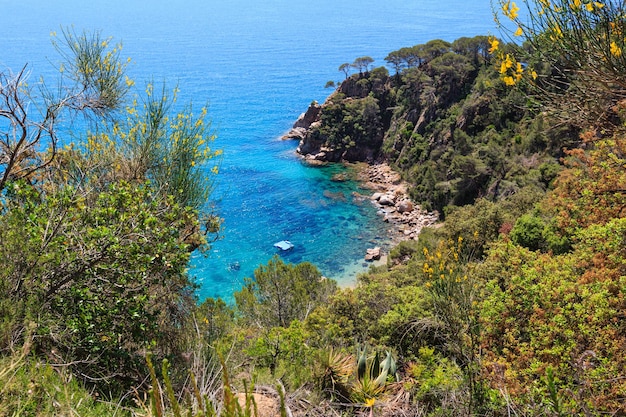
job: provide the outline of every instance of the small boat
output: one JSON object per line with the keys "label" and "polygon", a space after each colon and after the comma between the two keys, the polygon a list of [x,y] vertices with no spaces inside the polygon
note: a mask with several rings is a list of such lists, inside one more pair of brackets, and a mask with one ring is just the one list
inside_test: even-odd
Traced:
{"label": "small boat", "polygon": [[295,246],[292,243],[286,240],[284,240],[274,244],[273,246],[282,250],[282,251],[286,251],[291,249]]}

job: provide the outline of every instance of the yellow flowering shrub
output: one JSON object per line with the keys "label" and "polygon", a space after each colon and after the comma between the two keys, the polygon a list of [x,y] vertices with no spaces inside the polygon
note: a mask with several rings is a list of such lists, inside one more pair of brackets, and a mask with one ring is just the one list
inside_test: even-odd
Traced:
{"label": "yellow flowering shrub", "polygon": [[[545,101],[549,100],[563,108],[577,109],[577,119],[590,122],[606,117],[618,96],[622,98],[626,91],[626,63],[623,52],[626,45],[625,27],[626,5],[622,2],[603,2],[588,0],[520,0],[519,5],[508,0],[497,0],[495,17],[504,39],[514,40],[503,50],[499,42],[492,41],[491,53],[496,57],[501,79],[507,86],[513,86],[524,80],[536,86],[538,95]],[[545,75],[537,82],[537,72]]]}

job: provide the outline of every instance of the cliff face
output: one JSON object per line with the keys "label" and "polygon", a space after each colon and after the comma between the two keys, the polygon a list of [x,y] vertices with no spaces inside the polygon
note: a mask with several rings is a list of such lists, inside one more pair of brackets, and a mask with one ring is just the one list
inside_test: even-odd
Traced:
{"label": "cliff face", "polygon": [[496,199],[515,193],[525,187],[544,190],[558,169],[557,159],[563,146],[577,141],[577,133],[570,130],[546,130],[541,116],[528,110],[526,93],[503,85],[487,54],[476,54],[476,48],[460,48],[454,43],[448,48],[439,49],[420,61],[418,66],[399,67],[399,73],[392,75],[383,67],[347,77],[322,105],[309,108],[287,136],[301,140],[297,151],[308,160],[330,162],[344,161],[387,162],[407,180],[411,197],[429,209],[442,210],[445,206],[471,203],[478,196]]}
{"label": "cliff face", "polygon": [[356,74],[342,82],[336,91],[330,95],[322,106],[313,103],[306,112],[297,120],[292,129],[284,138],[297,139],[301,141],[297,151],[308,159],[327,162],[350,161],[365,161],[372,162],[378,157],[389,122],[389,117],[383,118],[384,110],[388,105],[388,96],[392,88],[387,71],[383,67],[364,74]]}
{"label": "cliff face", "polygon": [[[390,77],[387,70],[381,67],[365,73],[354,74],[346,79],[318,110],[303,130],[305,115],[301,116],[288,136],[302,140],[297,151],[309,159],[325,161],[372,161],[382,156],[386,159],[394,156],[393,150],[400,152],[407,145],[397,130],[412,122],[415,133],[424,133],[431,122],[439,117],[444,110],[465,97],[467,93],[466,89],[474,80],[477,71],[464,56],[450,52],[422,65],[420,68],[410,68],[400,74]],[[306,115],[312,113],[310,108]]]}

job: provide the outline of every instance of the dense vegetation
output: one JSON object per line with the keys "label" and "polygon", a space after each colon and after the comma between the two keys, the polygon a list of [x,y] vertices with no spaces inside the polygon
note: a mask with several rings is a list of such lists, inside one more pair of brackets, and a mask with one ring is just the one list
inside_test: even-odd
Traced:
{"label": "dense vegetation", "polygon": [[[327,102],[307,139],[329,159],[387,160],[411,183],[413,198],[441,211],[445,221],[440,227],[422,230],[418,241],[405,241],[392,250],[387,264],[360,276],[354,288],[338,289],[311,264],[289,265],[276,258],[258,269],[235,295],[235,306],[210,298],[197,306],[185,268],[189,251],[206,242],[202,232],[217,228],[215,219],[200,228],[197,192],[204,189],[195,169],[215,152],[198,152],[211,135],[189,114],[161,124],[154,119],[164,100],[144,99],[148,111],[129,111],[123,124],[108,116],[108,103],[118,105],[122,97],[102,88],[104,75],[85,81],[71,100],[60,101],[70,110],[91,110],[104,124],[83,142],[65,148],[37,142],[2,156],[0,283],[0,415],[210,415],[407,416],[479,415],[507,416],[626,415],[626,222],[626,177],[624,24],[622,3],[529,0],[530,25],[519,20],[516,3],[501,2],[502,17],[514,22],[513,36],[526,41],[523,46],[490,37],[463,38],[451,43],[439,40],[391,52],[386,59],[394,75],[365,57],[339,68],[347,76]],[[55,144],[54,118],[30,125]],[[19,94],[8,95],[6,76],[1,89],[6,104]],[[166,187],[173,175],[189,187]],[[116,91],[124,90],[125,80],[119,77]],[[2,136],[8,145],[16,136]],[[48,111],[62,109],[58,101]]]}
{"label": "dense vegetation", "polygon": [[[156,358],[176,356],[185,350],[186,329],[195,306],[194,284],[186,272],[191,251],[207,242],[207,233],[215,231],[220,221],[204,210],[210,190],[210,160],[220,155],[207,146],[213,139],[203,111],[194,115],[190,110],[174,114],[175,95],[155,94],[150,84],[143,97],[127,97],[133,82],[125,76],[119,48],[97,34],[78,34],[68,29],[56,45],[63,58],[62,85],[55,87],[44,85],[38,90],[29,86],[25,68],[16,75],[2,74],[0,81],[0,271],[0,347],[3,373],[0,394],[0,415],[45,414],[52,413],[40,382],[33,377],[31,389],[13,384],[28,367],[46,363],[71,375],[99,396],[116,398],[144,385],[148,369],[144,354],[150,350]],[[90,131],[70,143],[71,120],[81,124],[76,128]]]}
{"label": "dense vegetation", "polygon": [[569,123],[551,127],[537,104],[529,98],[529,87],[511,89],[501,80],[493,56],[489,53],[490,43],[486,35],[473,38],[461,38],[451,43],[439,40],[389,53],[386,60],[397,72],[390,76],[384,66],[355,74],[345,80],[323,106],[319,123],[308,134],[305,148],[324,149],[323,158],[327,160],[384,160],[390,162],[412,186],[410,190],[411,196],[426,208],[439,210],[443,216],[445,207],[465,205],[480,197],[494,201],[517,194],[540,195],[546,190],[560,168],[558,160],[564,147],[571,147],[579,142],[576,126]]}

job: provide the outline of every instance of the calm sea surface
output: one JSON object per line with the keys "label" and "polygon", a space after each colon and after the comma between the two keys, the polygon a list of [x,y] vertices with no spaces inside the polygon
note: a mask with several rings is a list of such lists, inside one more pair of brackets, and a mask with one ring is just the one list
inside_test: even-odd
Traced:
{"label": "calm sea surface", "polygon": [[297,143],[278,140],[314,99],[322,103],[330,91],[323,88],[328,80],[340,81],[343,76],[336,68],[365,54],[375,59],[375,64],[382,65],[388,52],[437,38],[451,41],[459,37],[496,33],[489,0],[467,1],[381,0],[267,0],[262,2],[249,0],[123,0],[60,0],[54,1],[0,0],[0,70],[18,70],[28,62],[32,80],[53,76],[58,58],[50,42],[50,33],[72,24],[77,31],[96,30],[124,44],[123,55],[131,57],[130,74],[140,87],[152,80],[180,88],[179,102],[191,101],[198,107],[208,103],[213,126],[218,136],[214,146],[225,152],[213,199],[219,213],[224,219],[223,238],[213,245],[207,256],[194,254],[190,271],[201,285],[199,297],[219,296],[229,299],[231,295],[259,264],[267,262],[277,251],[272,244],[285,238],[295,244],[294,250],[282,256],[289,262],[311,261],[327,275],[347,285],[354,281],[355,274],[365,269],[361,260],[367,248],[385,243],[385,227],[368,202],[360,203],[352,198],[359,185],[349,182],[333,182],[329,179],[342,167],[314,168],[304,166],[294,154]]}

